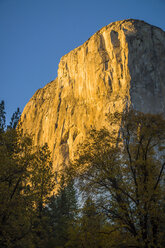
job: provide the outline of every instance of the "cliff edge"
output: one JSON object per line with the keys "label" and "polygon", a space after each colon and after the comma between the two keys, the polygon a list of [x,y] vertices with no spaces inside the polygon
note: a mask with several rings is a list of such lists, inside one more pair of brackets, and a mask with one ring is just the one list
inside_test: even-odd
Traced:
{"label": "cliff edge", "polygon": [[42,145],[47,142],[52,153],[55,168],[58,168],[64,161],[67,162],[68,158],[73,158],[78,144],[85,138],[87,130],[91,128],[99,129],[104,126],[107,126],[106,114],[121,111],[131,106],[135,109],[143,112],[162,113],[165,115],[165,32],[158,28],[148,24],[142,21],[129,19],[112,23],[104,27],[96,33],[82,45],[62,57],[58,69],[58,78],[48,84],[43,88],[38,90],[26,105],[22,114],[21,119],[23,131],[33,135],[34,145]]}

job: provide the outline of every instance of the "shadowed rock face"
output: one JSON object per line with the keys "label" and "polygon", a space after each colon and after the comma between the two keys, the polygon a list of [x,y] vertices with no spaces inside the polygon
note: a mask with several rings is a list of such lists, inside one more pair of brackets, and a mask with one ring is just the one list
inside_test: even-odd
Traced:
{"label": "shadowed rock face", "polygon": [[135,109],[143,112],[162,113],[165,115],[165,32],[158,28],[150,25],[142,21],[134,20],[125,20],[109,24],[96,33],[87,41],[81,46],[75,49],[61,58],[58,71],[58,78],[48,84],[42,89],[38,90],[26,105],[21,117],[23,131],[34,135],[34,145],[41,145],[47,142],[52,153],[55,168],[58,168],[63,161],[67,161],[69,157],[73,158],[78,143],[83,141],[86,135],[87,130],[93,127],[97,129],[108,125],[105,114],[117,111],[121,111],[131,106]]}

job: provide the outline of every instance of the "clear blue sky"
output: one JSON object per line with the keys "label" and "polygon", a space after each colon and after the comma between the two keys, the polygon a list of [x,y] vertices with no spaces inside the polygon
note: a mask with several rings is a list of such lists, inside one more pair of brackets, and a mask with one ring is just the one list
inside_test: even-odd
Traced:
{"label": "clear blue sky", "polygon": [[58,64],[62,56],[83,43],[93,34],[102,27],[112,22],[130,18],[140,19],[159,27],[165,30],[165,0],[0,0],[0,100],[5,100],[8,120],[17,107],[20,107],[21,111],[37,89],[42,87],[46,84],[54,79],[57,75]]}

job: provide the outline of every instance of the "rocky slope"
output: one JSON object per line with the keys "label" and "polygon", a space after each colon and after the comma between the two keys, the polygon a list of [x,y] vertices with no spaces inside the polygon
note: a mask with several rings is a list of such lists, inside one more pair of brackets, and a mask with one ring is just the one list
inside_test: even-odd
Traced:
{"label": "rocky slope", "polygon": [[165,114],[165,32],[158,28],[150,25],[142,21],[134,20],[125,20],[109,24],[96,33],[87,41],[81,46],[75,49],[61,58],[58,71],[58,78],[37,91],[27,104],[21,117],[23,131],[34,135],[34,144],[43,144],[47,142],[52,153],[55,168],[59,167],[61,163],[69,158],[73,158],[78,143],[84,140],[87,130],[93,127],[98,129],[107,125],[105,114],[117,111],[121,111],[130,106],[139,111],[157,113],[161,112]]}

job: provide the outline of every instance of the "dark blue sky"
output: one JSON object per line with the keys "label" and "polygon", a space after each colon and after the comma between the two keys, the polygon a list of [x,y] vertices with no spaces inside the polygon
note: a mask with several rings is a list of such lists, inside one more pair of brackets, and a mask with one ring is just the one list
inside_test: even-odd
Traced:
{"label": "dark blue sky", "polygon": [[5,100],[8,120],[17,107],[20,107],[21,111],[37,89],[42,87],[46,84],[54,79],[57,75],[58,64],[62,56],[83,43],[93,34],[102,27],[112,22],[130,18],[140,19],[159,27],[165,30],[165,0],[85,0],[81,1],[77,0],[0,0],[0,100]]}

